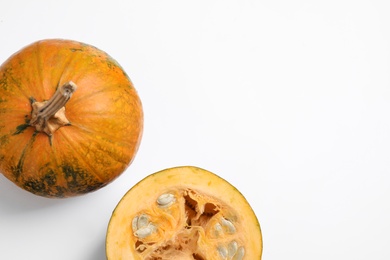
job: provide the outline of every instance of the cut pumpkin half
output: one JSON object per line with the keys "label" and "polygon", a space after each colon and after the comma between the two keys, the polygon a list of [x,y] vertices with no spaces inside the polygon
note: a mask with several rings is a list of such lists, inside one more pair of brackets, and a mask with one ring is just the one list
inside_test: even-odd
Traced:
{"label": "cut pumpkin half", "polygon": [[142,180],[127,192],[116,207],[109,222],[106,239],[106,249],[107,259],[112,260],[138,259],[157,260],[177,259],[184,260],[244,260],[260,260],[262,253],[262,238],[260,226],[257,217],[248,202],[238,190],[224,179],[206,170],[190,166],[184,166],[167,169],[150,175]]}

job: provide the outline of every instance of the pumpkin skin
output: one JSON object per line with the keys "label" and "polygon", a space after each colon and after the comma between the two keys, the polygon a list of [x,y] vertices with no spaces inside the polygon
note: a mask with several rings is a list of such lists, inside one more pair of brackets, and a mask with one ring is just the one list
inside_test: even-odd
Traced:
{"label": "pumpkin skin", "polygon": [[206,170],[192,166],[183,166],[166,169],[148,176],[139,182],[127,192],[119,202],[114,210],[108,225],[106,239],[106,252],[108,260],[168,259],[225,260],[239,260],[246,259],[250,260],[261,259],[262,251],[262,238],[260,226],[255,214],[245,198],[235,187],[220,177]]}
{"label": "pumpkin skin", "polygon": [[[118,177],[132,162],[140,144],[143,128],[143,113],[141,101],[130,79],[118,63],[106,53],[88,44],[65,39],[49,39],[32,43],[11,56],[0,66],[0,171],[3,175],[23,189],[40,196],[56,198],[76,196],[100,189]],[[71,81],[77,88],[62,110],[46,121],[53,123],[62,123],[50,133],[42,131],[32,125],[32,107],[40,106],[55,95],[60,87],[65,85]],[[58,115],[61,111],[66,118],[64,122]]]}

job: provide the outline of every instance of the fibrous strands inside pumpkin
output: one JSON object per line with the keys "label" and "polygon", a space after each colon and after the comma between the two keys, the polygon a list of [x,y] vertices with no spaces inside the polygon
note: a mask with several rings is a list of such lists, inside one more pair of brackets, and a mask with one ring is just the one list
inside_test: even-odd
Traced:
{"label": "fibrous strands inside pumpkin", "polygon": [[[245,254],[244,239],[240,233],[236,232],[239,227],[235,211],[227,205],[213,197],[205,195],[193,189],[179,189],[171,192],[160,194],[157,198],[155,204],[141,212],[139,212],[133,217],[131,225],[134,238],[133,246],[142,259],[150,260],[169,259],[188,259],[205,260],[210,254],[210,250],[213,250],[217,259],[243,259]],[[225,212],[228,216],[224,216]]]}

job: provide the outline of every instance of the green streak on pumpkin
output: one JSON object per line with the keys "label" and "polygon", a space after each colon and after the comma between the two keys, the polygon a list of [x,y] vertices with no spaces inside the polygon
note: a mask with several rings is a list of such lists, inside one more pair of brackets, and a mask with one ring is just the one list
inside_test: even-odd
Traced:
{"label": "green streak on pumpkin", "polygon": [[[21,87],[21,82],[19,78],[14,77],[13,68],[11,67],[6,67],[4,70],[3,76],[0,80],[0,85],[4,90],[8,91],[14,88],[14,85],[16,85],[20,91]],[[13,82],[8,82],[11,80]]]}
{"label": "green streak on pumpkin", "polygon": [[4,74],[0,77],[0,89],[6,90],[8,89],[7,82],[6,73],[2,73]]}
{"label": "green streak on pumpkin", "polygon": [[20,125],[16,127],[16,131],[12,134],[14,135],[17,135],[24,132],[25,129],[30,126],[30,120],[26,114],[25,119],[25,123]]}
{"label": "green streak on pumpkin", "polygon": [[0,136],[0,146],[2,146],[8,143],[9,141],[9,135],[2,135],[4,136]]}
{"label": "green streak on pumpkin", "polygon": [[36,134],[37,136],[38,132],[34,132],[31,139],[30,140],[23,150],[17,165],[15,166],[17,167],[12,167],[12,171],[16,181],[17,180],[18,180],[20,176],[23,172],[24,161],[29,149],[31,148],[33,144],[36,139]]}
{"label": "green streak on pumpkin", "polygon": [[68,188],[69,191],[73,193],[80,194],[87,193],[98,189],[104,186],[105,184],[95,179],[89,172],[84,169],[76,167],[75,167],[71,164],[66,164],[62,165],[62,170],[64,174],[64,177],[67,182]]}
{"label": "green streak on pumpkin", "polygon": [[42,195],[45,194],[44,189],[45,191],[45,186],[44,182],[30,178],[26,181],[25,181],[23,186],[25,190],[32,192],[36,194]]}
{"label": "green streak on pumpkin", "polygon": [[57,178],[55,172],[53,170],[49,169],[47,173],[43,176],[43,180],[48,186],[52,186],[56,184],[57,180]]}
{"label": "green streak on pumpkin", "polygon": [[27,122],[26,124],[23,124],[16,127],[16,131],[12,134],[15,135],[17,135],[21,133],[23,133],[23,132],[26,128],[30,126]]}
{"label": "green streak on pumpkin", "polygon": [[[35,194],[38,195],[46,197],[53,197],[62,198],[66,192],[66,188],[59,186],[57,186],[57,174],[54,170],[49,168],[46,172],[41,178],[37,179],[30,178],[25,181],[23,186],[26,190]],[[40,170],[44,171],[43,169]]]}

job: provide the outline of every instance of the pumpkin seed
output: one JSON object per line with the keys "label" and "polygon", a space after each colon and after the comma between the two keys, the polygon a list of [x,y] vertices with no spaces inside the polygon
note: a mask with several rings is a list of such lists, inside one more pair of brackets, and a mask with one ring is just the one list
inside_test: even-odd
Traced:
{"label": "pumpkin seed", "polygon": [[136,230],[138,230],[137,224],[138,222],[138,216],[137,216],[133,218],[132,223],[132,229],[135,233]]}
{"label": "pumpkin seed", "polygon": [[236,253],[233,257],[232,260],[242,260],[245,254],[245,251],[244,246],[243,248],[242,246],[238,248]]}
{"label": "pumpkin seed", "polygon": [[137,229],[140,229],[146,227],[149,223],[149,219],[148,215],[144,214],[142,214],[138,217],[137,224]]}
{"label": "pumpkin seed", "polygon": [[236,254],[238,247],[238,245],[236,241],[231,241],[228,245],[228,255],[230,258],[234,256]]}
{"label": "pumpkin seed", "polygon": [[217,224],[216,223],[214,227],[215,229],[215,233],[216,237],[218,237],[223,234],[223,230],[221,225],[222,224],[218,223]]}
{"label": "pumpkin seed", "polygon": [[163,208],[171,206],[176,200],[174,195],[170,193],[164,193],[157,198],[157,202],[158,206],[159,206]]}
{"label": "pumpkin seed", "polygon": [[134,232],[134,236],[135,236],[141,239],[145,238],[153,233],[156,229],[156,227],[152,224],[150,223],[148,226],[141,228]]}
{"label": "pumpkin seed", "polygon": [[227,233],[231,233],[232,234],[236,232],[236,229],[232,222],[224,218],[221,218],[221,223],[224,228],[229,232]]}
{"label": "pumpkin seed", "polygon": [[146,227],[149,223],[149,216],[145,214],[141,214],[140,216],[137,216],[133,218],[132,223],[132,229],[134,232],[142,228]]}
{"label": "pumpkin seed", "polygon": [[217,247],[217,249],[222,259],[227,259],[228,253],[228,249],[224,246],[221,245]]}

